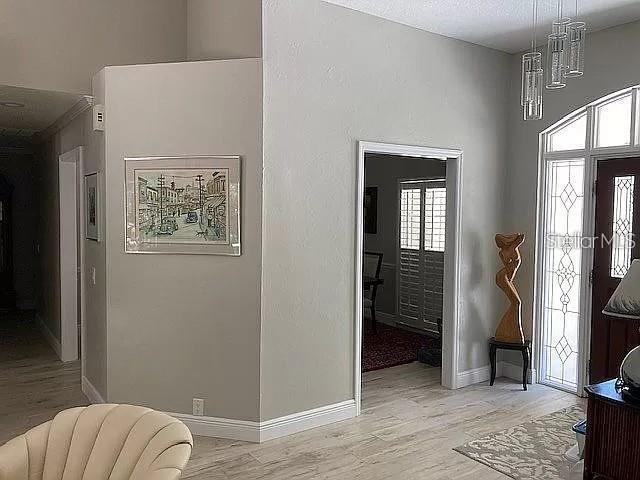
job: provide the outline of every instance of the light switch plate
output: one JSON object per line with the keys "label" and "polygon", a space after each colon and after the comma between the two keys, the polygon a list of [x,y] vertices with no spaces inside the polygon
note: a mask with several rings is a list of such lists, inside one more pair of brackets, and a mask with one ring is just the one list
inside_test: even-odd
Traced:
{"label": "light switch plate", "polygon": [[204,400],[202,399],[197,398],[193,398],[193,415],[196,416],[204,416]]}
{"label": "light switch plate", "polygon": [[105,131],[105,118],[104,105],[93,105],[93,131]]}

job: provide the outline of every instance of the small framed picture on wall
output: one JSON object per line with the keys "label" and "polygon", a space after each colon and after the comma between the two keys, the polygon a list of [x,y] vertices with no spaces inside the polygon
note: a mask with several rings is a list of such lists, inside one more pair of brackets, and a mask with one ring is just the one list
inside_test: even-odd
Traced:
{"label": "small framed picture on wall", "polygon": [[100,241],[100,229],[99,225],[100,213],[99,188],[99,172],[85,175],[85,235],[88,240]]}

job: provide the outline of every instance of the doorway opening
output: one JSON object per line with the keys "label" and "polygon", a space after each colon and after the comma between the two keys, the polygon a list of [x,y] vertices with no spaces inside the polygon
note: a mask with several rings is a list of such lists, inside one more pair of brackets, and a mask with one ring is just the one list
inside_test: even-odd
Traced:
{"label": "doorway opening", "polygon": [[456,389],[458,317],[456,298],[459,284],[460,206],[462,152],[457,150],[360,142],[358,156],[356,247],[356,276],[355,395],[358,412],[360,407],[362,372],[382,371],[387,368],[420,360],[432,366],[431,373],[437,382]]}
{"label": "doorway opening", "polygon": [[[58,369],[66,375],[72,373],[79,393],[80,389],[81,363],[64,366],[59,362],[74,362],[80,358],[82,314],[82,264],[83,260],[82,223],[82,142],[86,128],[90,128],[90,110],[92,99],[83,95],[37,90],[0,85],[0,327],[1,333],[0,370],[16,382],[29,382],[34,380],[9,372],[13,368],[22,366]],[[2,388],[9,395],[22,389],[13,380]],[[56,392],[55,385],[49,393]]]}
{"label": "doorway opening", "polygon": [[624,355],[640,342],[634,322],[621,323],[601,314],[602,306],[639,252],[634,246],[640,226],[637,219],[638,197],[635,192],[640,178],[640,140],[637,120],[640,113],[639,86],[614,93],[572,113],[540,134],[539,185],[534,319],[536,319],[535,348],[538,382],[580,395],[587,384],[614,376]]}

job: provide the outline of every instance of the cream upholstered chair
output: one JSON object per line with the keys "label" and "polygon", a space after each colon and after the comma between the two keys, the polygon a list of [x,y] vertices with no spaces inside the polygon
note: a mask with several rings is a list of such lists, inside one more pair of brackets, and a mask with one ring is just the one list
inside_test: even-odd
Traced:
{"label": "cream upholstered chair", "polygon": [[0,480],[162,480],[179,479],[190,456],[193,442],[190,432],[182,422],[167,415],[144,407],[103,404],[66,410],[58,414],[53,420],[43,424],[12,440],[0,448]]}

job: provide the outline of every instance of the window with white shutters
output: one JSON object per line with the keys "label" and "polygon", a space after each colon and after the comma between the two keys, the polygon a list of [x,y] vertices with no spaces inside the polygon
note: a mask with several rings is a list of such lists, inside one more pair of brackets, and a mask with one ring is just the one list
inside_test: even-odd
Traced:
{"label": "window with white shutters", "polygon": [[433,332],[438,332],[438,321],[442,316],[445,234],[446,204],[446,189],[443,179],[433,180],[409,181],[400,183],[399,245],[398,300],[400,321],[414,327]]}
{"label": "window with white shutters", "polygon": [[445,230],[446,208],[446,188],[438,187],[429,188],[428,183],[425,192],[425,239],[424,246],[425,250],[440,252],[444,252],[445,244]]}

